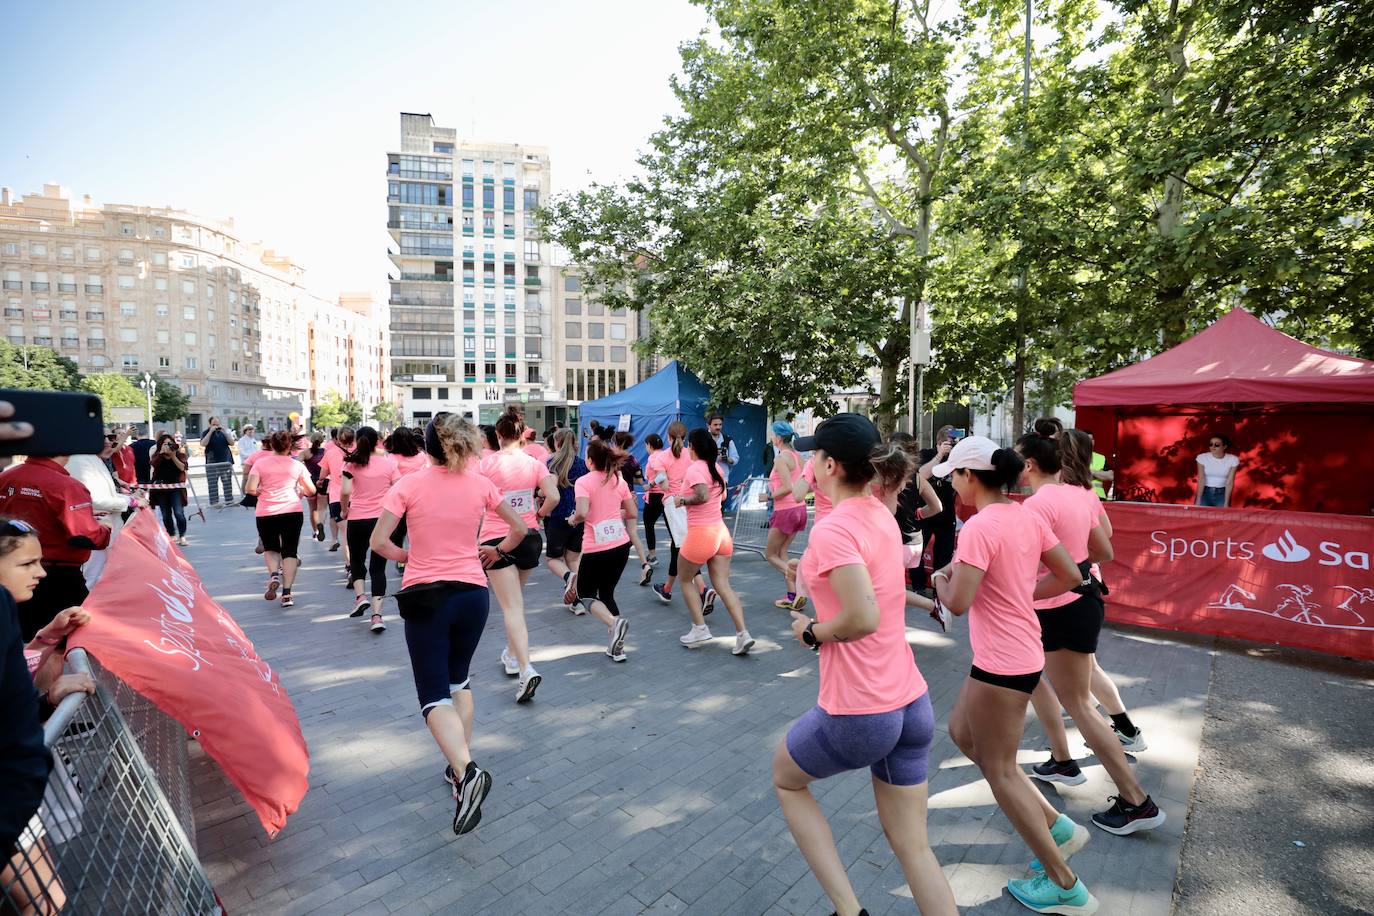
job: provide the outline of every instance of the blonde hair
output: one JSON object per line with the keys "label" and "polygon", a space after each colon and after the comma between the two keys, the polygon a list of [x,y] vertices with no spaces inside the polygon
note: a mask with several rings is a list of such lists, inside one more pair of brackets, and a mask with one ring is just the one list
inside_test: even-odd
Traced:
{"label": "blonde hair", "polygon": [[558,478],[558,486],[566,488],[572,485],[569,474],[576,456],[577,436],[573,429],[561,428],[556,431],[553,437],[555,452],[549,465],[550,471]]}
{"label": "blonde hair", "polygon": [[476,427],[459,414],[450,413],[434,421],[435,432],[443,448],[445,456],[444,466],[450,471],[462,472],[469,460],[479,456],[481,451],[481,437]]}

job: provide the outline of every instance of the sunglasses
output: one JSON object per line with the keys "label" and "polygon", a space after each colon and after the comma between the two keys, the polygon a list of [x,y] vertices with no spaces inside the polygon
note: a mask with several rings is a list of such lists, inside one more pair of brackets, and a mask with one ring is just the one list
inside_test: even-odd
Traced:
{"label": "sunglasses", "polygon": [[117,441],[117,436],[113,434],[105,434],[105,440],[110,442]]}
{"label": "sunglasses", "polygon": [[0,523],[0,533],[8,536],[25,535],[35,534],[36,530],[33,526],[21,520],[15,519],[7,519]]}
{"label": "sunglasses", "polygon": [[1214,442],[1209,444],[1211,448],[1225,448],[1224,444],[1220,442]]}

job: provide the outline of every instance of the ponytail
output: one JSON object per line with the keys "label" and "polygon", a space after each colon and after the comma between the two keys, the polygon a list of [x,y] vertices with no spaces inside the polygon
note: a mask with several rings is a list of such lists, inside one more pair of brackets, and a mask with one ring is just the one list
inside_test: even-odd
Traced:
{"label": "ponytail", "polygon": [[688,433],[687,428],[683,422],[679,421],[675,421],[669,425],[667,430],[674,459],[680,458],[682,454],[684,441]]}
{"label": "ponytail", "polygon": [[521,413],[516,408],[510,407],[495,423],[495,434],[502,441],[512,441],[519,440],[523,434],[525,427]]}
{"label": "ponytail", "polygon": [[704,428],[696,428],[688,436],[688,441],[698,459],[703,461],[707,464],[711,478],[725,491],[727,483],[722,479],[716,464],[719,453],[718,447],[709,432]]}
{"label": "ponytail", "polygon": [[426,452],[451,472],[461,472],[469,461],[479,456],[481,446],[478,430],[460,414],[441,412],[427,426],[425,432]]}
{"label": "ponytail", "polygon": [[1058,418],[1052,417],[1043,417],[1035,420],[1032,426],[1034,433],[1042,437],[1051,439],[1056,438],[1064,431],[1063,423]]}
{"label": "ponytail", "polygon": [[354,450],[342,460],[346,463],[366,467],[378,444],[378,432],[374,427],[364,426],[359,429],[356,434],[356,444]]}
{"label": "ponytail", "polygon": [[577,436],[572,429],[562,428],[555,431],[551,438],[554,453],[548,464],[549,470],[557,477],[559,487],[566,488],[573,485],[569,477],[570,472],[576,457],[576,444]]}
{"label": "ponytail", "polygon": [[1024,461],[1013,448],[1000,448],[993,452],[991,458],[994,468],[990,470],[976,469],[968,469],[968,473],[972,474],[981,484],[990,489],[1001,491],[1016,486],[1025,467]]}
{"label": "ponytail", "polygon": [[[1016,443],[1016,449],[1024,459],[1034,460],[1041,473],[1048,475],[1058,474],[1062,466],[1060,441],[1038,432],[1024,434]],[[1040,421],[1036,421],[1038,430]]]}
{"label": "ponytail", "polygon": [[590,465],[603,473],[606,481],[610,481],[618,475],[623,458],[617,454],[608,443],[599,438],[593,438],[587,445],[587,460]]}

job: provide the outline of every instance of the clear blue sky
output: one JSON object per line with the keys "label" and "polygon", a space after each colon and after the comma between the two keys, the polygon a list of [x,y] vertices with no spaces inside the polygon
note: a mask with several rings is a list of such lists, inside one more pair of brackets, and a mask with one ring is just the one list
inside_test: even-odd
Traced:
{"label": "clear blue sky", "polygon": [[306,267],[309,285],[328,297],[343,289],[386,294],[385,151],[398,147],[399,111],[428,112],[463,136],[550,146],[556,192],[631,174],[637,152],[667,112],[677,110],[667,81],[679,68],[678,44],[696,36],[706,17],[686,0],[521,0],[415,0],[394,4],[353,0],[221,3],[18,1],[5,6],[0,82],[6,89],[0,159],[0,183],[23,195],[52,180],[103,202],[174,206],[207,216],[235,218],[239,236],[284,250]]}

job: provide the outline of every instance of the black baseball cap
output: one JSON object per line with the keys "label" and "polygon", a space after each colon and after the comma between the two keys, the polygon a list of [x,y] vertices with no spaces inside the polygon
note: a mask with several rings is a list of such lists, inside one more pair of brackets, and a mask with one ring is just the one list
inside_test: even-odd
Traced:
{"label": "black baseball cap", "polygon": [[836,415],[822,422],[813,435],[796,439],[793,444],[798,451],[822,450],[828,455],[842,462],[858,461],[868,458],[874,447],[881,442],[881,435],[870,419],[862,414],[847,412]]}

